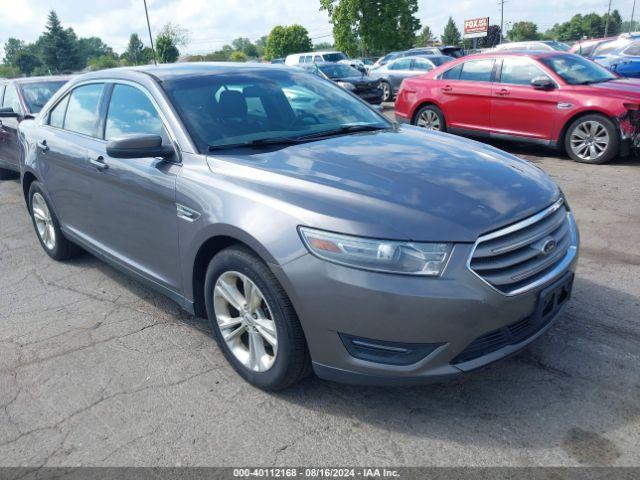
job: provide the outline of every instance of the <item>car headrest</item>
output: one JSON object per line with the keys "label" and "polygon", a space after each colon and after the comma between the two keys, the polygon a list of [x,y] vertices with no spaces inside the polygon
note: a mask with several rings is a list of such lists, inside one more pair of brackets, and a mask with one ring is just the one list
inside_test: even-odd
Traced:
{"label": "car headrest", "polygon": [[224,118],[240,118],[242,119],[246,117],[248,108],[246,100],[243,94],[239,91],[227,90],[221,93],[218,106],[220,116]]}

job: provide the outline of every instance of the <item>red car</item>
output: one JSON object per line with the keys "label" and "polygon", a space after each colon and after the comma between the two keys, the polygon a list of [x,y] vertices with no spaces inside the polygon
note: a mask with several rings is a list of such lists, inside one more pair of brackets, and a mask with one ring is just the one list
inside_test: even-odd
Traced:
{"label": "red car", "polygon": [[593,163],[604,163],[619,155],[629,154],[631,143],[635,144],[640,115],[640,81],[622,78],[591,61],[577,55],[560,52],[530,53],[490,53],[463,57],[433,70],[425,75],[406,79],[399,90],[395,106],[396,117],[398,121],[432,129],[467,135],[531,142],[565,149],[569,156],[578,162]]}

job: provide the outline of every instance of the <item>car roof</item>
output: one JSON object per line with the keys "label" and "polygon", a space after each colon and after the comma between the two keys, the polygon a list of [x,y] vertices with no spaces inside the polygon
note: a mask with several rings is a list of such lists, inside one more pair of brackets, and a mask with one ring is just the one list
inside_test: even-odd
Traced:
{"label": "car roof", "polygon": [[74,77],[71,75],[58,75],[56,76],[45,76],[23,77],[8,79],[0,78],[0,83],[10,83],[25,84],[41,82],[62,81],[67,81]]}
{"label": "car roof", "polygon": [[568,52],[562,51],[511,51],[491,50],[491,51],[475,54],[471,57],[461,57],[459,60],[471,58],[475,59],[478,58],[513,57],[526,57],[539,58],[566,55],[575,55]]}

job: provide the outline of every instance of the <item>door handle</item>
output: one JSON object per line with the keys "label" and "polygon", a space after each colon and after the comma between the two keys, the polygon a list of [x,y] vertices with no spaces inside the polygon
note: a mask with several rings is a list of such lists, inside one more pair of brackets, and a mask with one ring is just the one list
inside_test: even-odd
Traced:
{"label": "door handle", "polygon": [[47,141],[45,140],[43,140],[37,144],[37,147],[44,153],[48,152],[50,149],[51,148],[47,145]]}
{"label": "door handle", "polygon": [[104,162],[104,158],[103,156],[99,156],[95,158],[89,158],[89,163],[93,166],[99,171],[103,171],[108,169],[109,165]]}
{"label": "door handle", "polygon": [[495,93],[497,93],[497,95],[504,96],[508,96],[510,93],[511,92],[507,89],[502,89]]}
{"label": "door handle", "polygon": [[447,85],[441,88],[442,92],[450,92],[454,89],[449,85]]}

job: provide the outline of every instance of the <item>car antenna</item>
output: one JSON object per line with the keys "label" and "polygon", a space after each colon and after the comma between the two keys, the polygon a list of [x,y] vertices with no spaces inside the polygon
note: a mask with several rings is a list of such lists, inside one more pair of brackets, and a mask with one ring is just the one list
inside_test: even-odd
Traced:
{"label": "car antenna", "polygon": [[152,53],[153,57],[154,65],[157,66],[157,62],[155,49],[154,47],[149,18],[146,0],[143,0],[144,5],[147,24]]}

